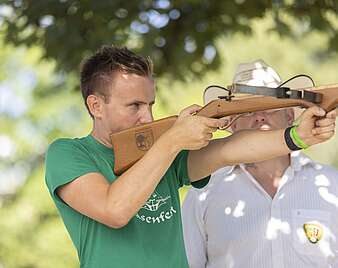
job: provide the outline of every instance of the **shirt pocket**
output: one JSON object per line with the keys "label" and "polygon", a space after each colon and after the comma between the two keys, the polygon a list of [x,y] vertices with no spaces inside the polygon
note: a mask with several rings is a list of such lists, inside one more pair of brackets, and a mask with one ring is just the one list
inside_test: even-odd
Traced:
{"label": "shirt pocket", "polygon": [[335,254],[331,251],[333,250],[330,243],[332,236],[332,232],[330,229],[330,220],[331,216],[329,212],[320,210],[296,209],[292,211],[292,243],[294,248],[299,254],[303,255],[307,255],[308,258],[318,258],[322,257],[324,258],[331,257]]}

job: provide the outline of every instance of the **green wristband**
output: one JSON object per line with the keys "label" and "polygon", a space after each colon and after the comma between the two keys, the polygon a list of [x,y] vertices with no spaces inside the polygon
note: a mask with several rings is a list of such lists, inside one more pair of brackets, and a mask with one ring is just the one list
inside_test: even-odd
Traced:
{"label": "green wristband", "polygon": [[299,117],[298,119],[293,122],[292,125],[293,126],[298,127],[300,123]]}
{"label": "green wristband", "polygon": [[294,126],[291,128],[290,135],[295,144],[299,147],[303,149],[305,149],[309,148],[309,144],[308,146],[299,136],[296,130],[297,126]]}

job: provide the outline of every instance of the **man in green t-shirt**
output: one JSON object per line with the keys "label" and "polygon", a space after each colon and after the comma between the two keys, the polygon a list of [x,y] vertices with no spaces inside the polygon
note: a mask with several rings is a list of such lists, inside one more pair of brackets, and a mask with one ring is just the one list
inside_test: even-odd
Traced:
{"label": "man in green t-shirt", "polygon": [[[85,104],[93,121],[93,129],[87,137],[72,139],[58,139],[50,145],[46,157],[46,183],[78,253],[81,268],[138,267],[188,267],[183,241],[178,189],[183,185],[198,181],[209,176],[212,172],[226,165],[260,161],[291,152],[284,139],[284,130],[266,131],[243,131],[224,139],[211,140],[213,132],[224,125],[224,120],[191,115],[201,108],[195,104],[182,111],[174,125],[157,140],[143,158],[118,178],[113,172],[114,156],[109,135],[120,130],[152,121],[152,107],[155,101],[155,89],[151,61],[124,48],[112,47],[104,47],[84,62],[81,72],[81,89]],[[329,139],[334,133],[335,112],[326,113],[317,107],[312,107],[305,112],[297,130],[300,137],[309,146]],[[323,116],[320,120],[316,120],[316,116]]]}

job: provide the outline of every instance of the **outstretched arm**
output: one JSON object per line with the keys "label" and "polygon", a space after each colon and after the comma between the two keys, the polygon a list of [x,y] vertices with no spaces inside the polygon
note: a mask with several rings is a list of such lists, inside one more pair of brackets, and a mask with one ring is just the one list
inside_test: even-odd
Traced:
{"label": "outstretched arm", "polygon": [[[190,151],[188,159],[188,170],[191,181],[195,181],[207,176],[216,170],[224,166],[242,163],[250,163],[262,161],[290,153],[290,150],[287,146],[284,139],[284,129],[280,130],[266,131],[249,130],[237,132],[229,137],[210,141],[209,145],[199,150]],[[300,121],[297,131],[302,140],[309,145],[314,145],[326,141],[334,135],[336,114],[335,110],[325,115],[325,111],[318,107],[311,107],[305,111]],[[320,119],[317,117],[323,117]]]}

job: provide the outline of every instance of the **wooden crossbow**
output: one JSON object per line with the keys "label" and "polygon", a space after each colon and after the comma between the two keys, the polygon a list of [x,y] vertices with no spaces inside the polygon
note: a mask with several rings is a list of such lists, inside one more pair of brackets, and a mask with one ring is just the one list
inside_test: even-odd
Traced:
{"label": "wooden crossbow", "polygon": [[[299,106],[303,108],[308,108],[315,105],[322,107],[327,112],[335,109],[338,105],[338,84],[325,86],[314,87],[296,90],[281,86],[275,88],[257,87],[238,84],[234,84],[226,88],[218,86],[210,86],[205,90],[210,90],[214,88],[223,89],[228,93],[223,94],[216,99],[211,101],[199,110],[195,115],[213,118],[221,118],[231,115],[237,115],[250,112],[254,112],[272,109],[295,107]],[[156,140],[175,123],[177,116],[172,116],[139,126],[130,128],[110,135],[115,156],[114,173],[119,175],[129,168],[141,158],[151,147]],[[234,93],[242,93],[253,94],[248,97],[236,99]]]}

